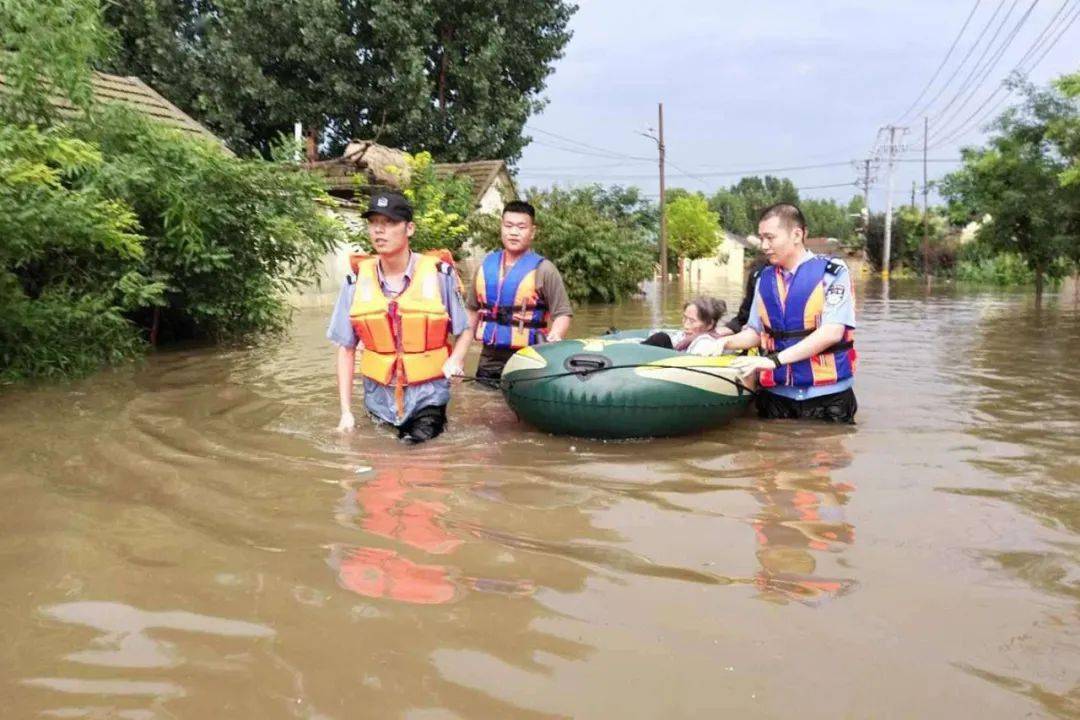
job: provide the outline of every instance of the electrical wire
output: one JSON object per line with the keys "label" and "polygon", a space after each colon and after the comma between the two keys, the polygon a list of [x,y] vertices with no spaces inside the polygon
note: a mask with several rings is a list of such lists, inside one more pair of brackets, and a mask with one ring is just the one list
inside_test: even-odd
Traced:
{"label": "electrical wire", "polygon": [[[966,107],[973,97],[977,94],[1012,43],[1022,27],[1040,0],[1034,0],[1031,5],[1005,40],[992,59],[987,64],[975,84],[966,95],[961,103],[945,119],[941,119],[939,125],[947,127],[960,112]],[[941,118],[945,114],[943,110],[937,117]]]}
{"label": "electrical wire", "polygon": [[954,39],[945,56],[932,75],[930,79],[916,98],[893,124],[900,125],[903,121],[925,95],[944,68],[967,28],[981,3],[981,0],[976,0],[961,28]]}
{"label": "electrical wire", "polygon": [[925,116],[930,107],[942,96],[963,67],[974,52],[993,23],[998,14],[1004,6],[1006,0],[999,0],[998,4],[990,18],[957,66],[949,77],[934,96],[924,105],[920,111],[916,113],[916,116]]}
{"label": "electrical wire", "polygon": [[[1080,0],[1075,5],[1059,26],[1056,35],[1048,33],[1063,9],[1072,0],[1067,0],[1061,7],[1013,69],[1010,74],[1018,72],[1025,76],[1035,69],[1058,43],[1080,16]],[[993,116],[1013,93],[1003,82],[990,96],[954,129],[939,133],[933,145],[928,145],[928,149],[936,149],[956,140],[975,129],[981,127],[986,120]],[[1004,95],[984,113],[983,109],[1004,90]],[[1032,58],[1036,59],[1025,69],[1023,63]]]}

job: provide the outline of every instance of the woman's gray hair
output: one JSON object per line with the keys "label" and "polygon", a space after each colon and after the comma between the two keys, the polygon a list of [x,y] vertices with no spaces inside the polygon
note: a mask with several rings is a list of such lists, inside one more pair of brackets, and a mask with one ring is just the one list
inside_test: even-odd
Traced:
{"label": "woman's gray hair", "polygon": [[697,309],[699,319],[706,324],[708,330],[712,331],[726,312],[727,309],[726,304],[723,300],[709,297],[700,296],[690,299],[683,307],[683,310],[692,305]]}

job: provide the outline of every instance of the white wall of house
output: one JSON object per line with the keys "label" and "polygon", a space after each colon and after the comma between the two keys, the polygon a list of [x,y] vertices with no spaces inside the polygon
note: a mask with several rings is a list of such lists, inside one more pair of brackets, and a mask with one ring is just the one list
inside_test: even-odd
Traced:
{"label": "white wall of house", "polygon": [[[481,196],[478,202],[477,207],[480,212],[499,216],[508,199],[513,199],[515,192],[508,177],[501,171]],[[469,241],[465,246],[465,255],[459,270],[463,280],[467,286],[471,284],[472,279],[483,260],[486,252]]]}
{"label": "white wall of house", "polygon": [[[298,308],[331,306],[335,303],[345,276],[350,272],[349,255],[357,250],[349,243],[343,243],[323,257],[316,279],[289,295],[289,303],[294,307]],[[351,232],[358,233],[367,232],[359,208],[340,208],[327,209],[327,212],[342,221]]]}
{"label": "white wall of house", "polygon": [[733,282],[737,284],[743,282],[745,249],[740,243],[725,235],[714,256],[686,262],[686,278],[694,282],[710,283],[721,282]]}

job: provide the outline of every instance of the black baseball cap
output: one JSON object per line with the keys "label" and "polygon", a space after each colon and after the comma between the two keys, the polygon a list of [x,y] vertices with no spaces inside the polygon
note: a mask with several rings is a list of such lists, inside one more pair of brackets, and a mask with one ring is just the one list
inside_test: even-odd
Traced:
{"label": "black baseball cap", "polygon": [[376,214],[382,215],[396,221],[413,221],[413,207],[405,196],[396,192],[379,192],[371,196],[368,210],[361,216],[367,219]]}

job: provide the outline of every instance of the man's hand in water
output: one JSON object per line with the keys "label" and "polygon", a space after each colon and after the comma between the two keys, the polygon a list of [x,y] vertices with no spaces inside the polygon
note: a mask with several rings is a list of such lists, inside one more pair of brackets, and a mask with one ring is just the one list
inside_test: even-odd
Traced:
{"label": "man's hand in water", "polygon": [[351,432],[355,427],[355,420],[353,414],[349,412],[342,413],[340,421],[336,429],[339,432]]}
{"label": "man's hand in water", "polygon": [[454,357],[450,357],[443,365],[442,370],[444,376],[447,380],[464,375],[464,369],[462,363]]}

